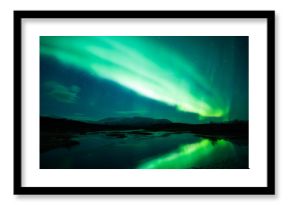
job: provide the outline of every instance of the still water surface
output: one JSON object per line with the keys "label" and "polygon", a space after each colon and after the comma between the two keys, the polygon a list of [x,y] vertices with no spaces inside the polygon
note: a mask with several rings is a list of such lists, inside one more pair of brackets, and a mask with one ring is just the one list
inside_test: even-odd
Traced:
{"label": "still water surface", "polygon": [[75,169],[130,169],[134,168],[149,169],[176,169],[199,168],[210,169],[208,168],[228,169],[235,168],[239,169],[248,168],[248,146],[245,142],[222,139],[216,139],[206,138],[190,133],[180,133],[158,132],[144,134],[129,133],[127,132],[120,136],[110,136],[110,132],[100,132],[96,133],[92,133],[75,137],[74,140],[80,141],[80,144],[69,148],[59,148],[51,150],[40,155],[40,168],[44,168],[53,169],[57,168],[64,169],[70,168]]}

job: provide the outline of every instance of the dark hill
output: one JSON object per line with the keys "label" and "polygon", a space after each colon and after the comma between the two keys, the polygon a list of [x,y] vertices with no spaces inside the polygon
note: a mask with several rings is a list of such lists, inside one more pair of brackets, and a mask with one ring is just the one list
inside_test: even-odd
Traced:
{"label": "dark hill", "polygon": [[60,118],[40,117],[40,130],[47,132],[77,132],[82,133],[95,131],[108,130],[117,130],[140,129],[144,129],[152,127],[166,126],[167,125],[172,124],[172,122],[168,120],[164,119],[156,119],[139,117],[125,118],[108,118],[95,122],[84,122],[75,120]]}
{"label": "dark hill", "polygon": [[128,117],[126,118],[106,118],[96,122],[97,124],[108,125],[117,125],[136,126],[147,126],[158,125],[162,125],[171,124],[172,122],[166,119],[156,119],[144,117]]}
{"label": "dark hill", "polygon": [[56,118],[44,117],[40,117],[40,132],[71,133],[81,133],[101,131],[110,130],[123,130],[142,129],[153,132],[163,131],[176,132],[189,132],[198,134],[211,135],[219,135],[237,137],[248,137],[248,121],[236,121],[220,123],[200,124],[173,123],[171,121],[164,119],[156,119],[139,117],[125,118],[108,118],[95,122],[84,122],[73,120]]}

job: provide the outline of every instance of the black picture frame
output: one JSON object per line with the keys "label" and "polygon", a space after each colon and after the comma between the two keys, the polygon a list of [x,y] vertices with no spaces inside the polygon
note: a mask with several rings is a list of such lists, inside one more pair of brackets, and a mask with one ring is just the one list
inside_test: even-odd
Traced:
{"label": "black picture frame", "polygon": [[[19,194],[23,195],[32,194],[54,194],[58,195],[63,194],[97,194],[106,195],[110,194],[119,195],[125,194],[136,195],[182,195],[197,194],[201,195],[208,194],[212,194],[217,195],[222,194],[233,195],[231,194],[239,195],[244,194],[251,195],[255,194],[264,195],[275,194],[275,12],[273,11],[14,11],[14,194]],[[266,19],[267,23],[267,116],[267,187],[26,187],[22,186],[22,169],[23,161],[21,161],[22,151],[21,147],[22,141],[22,99],[23,93],[21,92],[22,84],[21,80],[23,71],[21,63],[22,59],[21,47],[22,32],[21,28],[22,24],[22,19],[30,19],[33,18],[43,19],[64,18],[159,18],[205,18],[234,19]]]}

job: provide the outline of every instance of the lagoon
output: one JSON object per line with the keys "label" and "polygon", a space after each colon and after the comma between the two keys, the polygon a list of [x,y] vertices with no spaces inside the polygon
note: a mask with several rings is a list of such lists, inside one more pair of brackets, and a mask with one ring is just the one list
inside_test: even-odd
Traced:
{"label": "lagoon", "polygon": [[79,135],[75,135],[72,139],[78,143],[73,146],[62,147],[49,150],[40,154],[40,168],[45,169],[248,169],[248,143],[241,139],[240,140],[214,136],[205,136],[184,132],[149,132],[142,130],[128,130],[126,131],[105,131],[95,132]]}

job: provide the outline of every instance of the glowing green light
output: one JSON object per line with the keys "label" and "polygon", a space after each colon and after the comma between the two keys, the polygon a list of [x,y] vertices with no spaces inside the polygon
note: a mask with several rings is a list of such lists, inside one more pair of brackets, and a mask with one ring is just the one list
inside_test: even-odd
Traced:
{"label": "glowing green light", "polygon": [[218,140],[214,145],[209,139],[204,139],[197,143],[184,145],[178,149],[174,151],[158,157],[155,159],[150,160],[142,164],[137,168],[144,169],[181,169],[198,167],[202,167],[207,165],[211,165],[218,161],[222,159],[233,157],[235,155],[235,151],[232,143],[228,141],[222,140]]}
{"label": "glowing green light", "polygon": [[173,50],[165,47],[161,44],[144,37],[65,37],[48,37],[40,37],[40,50],[42,55],[46,55],[57,58],[61,62],[74,65],[75,68],[82,70],[92,75],[113,81],[134,91],[139,94],[175,107],[180,111],[196,113],[203,117],[225,117],[228,113],[228,102],[215,92],[206,76],[201,75],[201,74],[192,62],[184,58]]}

